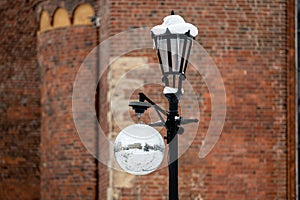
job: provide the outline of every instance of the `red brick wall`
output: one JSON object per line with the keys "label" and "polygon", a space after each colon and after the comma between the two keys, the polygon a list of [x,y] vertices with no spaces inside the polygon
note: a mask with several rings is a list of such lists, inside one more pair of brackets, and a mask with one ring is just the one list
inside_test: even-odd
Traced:
{"label": "red brick wall", "polygon": [[[202,93],[204,121],[200,123],[201,128],[195,142],[179,161],[180,165],[180,177],[179,186],[181,199],[285,199],[287,195],[286,159],[287,155],[287,139],[286,98],[287,56],[286,52],[287,44],[287,7],[286,2],[262,1],[178,1],[152,1],[136,2],[128,1],[111,1],[110,31],[112,35],[136,26],[153,26],[161,23],[163,17],[169,14],[170,10],[174,9],[176,14],[181,14],[187,21],[196,25],[199,29],[199,35],[196,40],[201,43],[216,63],[223,77],[227,96],[227,115],[224,130],[220,139],[213,151],[203,160],[198,159],[200,135],[205,131],[209,121],[209,97],[206,91],[201,87],[195,90]],[[140,188],[139,192],[135,189],[120,189],[122,199],[134,199],[138,196],[154,199],[167,198],[167,182],[165,169],[145,177],[139,177],[135,179],[135,188]]]}
{"label": "red brick wall", "polygon": [[[0,157],[1,161],[0,199],[41,199],[94,199],[97,195],[96,170],[100,171],[99,188],[99,199],[106,199],[109,180],[108,168],[103,165],[96,169],[95,160],[87,151],[79,139],[72,119],[71,106],[72,85],[78,68],[87,54],[96,44],[96,30],[90,26],[73,26],[50,30],[36,36],[38,14],[44,9],[48,11],[51,18],[57,6],[67,8],[71,19],[73,11],[78,4],[86,2],[94,5],[101,17],[100,40],[132,28],[160,24],[162,20],[172,9],[199,28],[199,35],[196,40],[201,43],[218,66],[224,81],[227,97],[227,116],[222,136],[212,152],[203,160],[198,159],[200,145],[209,123],[211,107],[209,93],[202,79],[193,70],[189,70],[187,77],[194,85],[199,97],[201,113],[199,133],[190,148],[179,160],[179,187],[180,199],[287,199],[288,189],[287,164],[288,143],[288,137],[293,131],[287,131],[287,124],[291,124],[292,117],[287,118],[287,104],[293,102],[287,95],[288,90],[287,79],[292,73],[289,69],[287,49],[290,45],[288,41],[288,6],[286,1],[248,1],[244,0],[230,1],[219,0],[205,1],[136,1],[124,0],[104,1],[63,1],[58,0],[42,3],[35,7],[31,1],[4,1],[0,3],[1,32],[0,59],[1,74],[0,119]],[[121,199],[135,199],[139,198],[158,199],[167,199],[168,172],[166,168],[149,175],[132,179],[134,188],[115,188]],[[108,130],[108,119],[106,114],[109,110],[106,96],[100,96],[101,106],[100,111],[102,128]],[[155,87],[144,87],[144,92],[154,99],[166,103],[163,97],[156,96]],[[147,56],[149,62],[155,61],[155,53],[150,51],[129,54]],[[101,83],[102,92],[108,90],[107,73]],[[293,179],[291,171],[289,176],[291,184]],[[42,104],[42,117],[41,115],[40,99]]]}
{"label": "red brick wall", "polygon": [[[89,52],[95,47],[96,41],[96,30],[91,26],[74,26],[72,27],[60,28],[41,33],[38,37],[38,57],[42,70],[41,77],[42,75],[42,121],[41,144],[41,195],[42,199],[94,199],[96,195],[95,160],[84,147],[76,131],[73,120],[72,109],[72,92],[76,74],[82,62]],[[96,127],[87,127],[93,129]]]}
{"label": "red brick wall", "polygon": [[296,115],[298,111],[295,101],[297,97],[296,96],[297,75],[296,70],[296,56],[295,51],[296,45],[297,40],[295,39],[296,27],[295,28],[296,20],[295,14],[296,10],[295,8],[296,6],[295,1],[289,0],[287,5],[288,15],[287,14],[288,24],[287,28],[288,34],[288,42],[287,49],[288,47],[287,68],[287,145],[288,151],[287,149],[288,156],[287,160],[288,176],[287,174],[288,182],[288,199],[296,199],[296,187],[298,187],[295,180],[299,177],[296,177],[296,151],[297,145],[296,136],[297,132],[296,128]]}
{"label": "red brick wall", "polygon": [[15,0],[17,1],[8,1],[4,0],[0,2],[0,35],[1,33],[0,42],[0,199],[6,200],[13,199],[27,200],[39,199],[40,179],[39,163],[40,161],[39,153],[41,114],[40,105],[40,93],[39,82],[40,84],[39,69],[36,59],[36,32],[35,13],[29,1]]}

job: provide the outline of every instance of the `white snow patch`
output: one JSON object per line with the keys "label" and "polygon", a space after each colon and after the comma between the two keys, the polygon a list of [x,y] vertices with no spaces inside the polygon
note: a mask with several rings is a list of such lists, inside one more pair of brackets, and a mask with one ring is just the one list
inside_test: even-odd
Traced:
{"label": "white snow patch", "polygon": [[[163,91],[164,94],[173,94],[177,93],[178,89],[176,88],[174,88],[166,86]],[[181,90],[182,94],[184,93],[183,87]]]}
{"label": "white snow patch", "polygon": [[190,34],[194,37],[198,35],[198,31],[197,27],[189,23],[186,23],[182,17],[178,15],[169,15],[164,18],[163,23],[152,28],[151,31],[154,35],[160,35],[165,33],[167,29],[173,34],[183,34],[189,31],[190,31]]}

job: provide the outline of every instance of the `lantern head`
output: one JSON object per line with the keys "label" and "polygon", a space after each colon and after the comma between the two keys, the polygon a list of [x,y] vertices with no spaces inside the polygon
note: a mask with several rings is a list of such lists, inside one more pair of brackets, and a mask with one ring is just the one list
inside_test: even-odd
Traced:
{"label": "lantern head", "polygon": [[178,15],[174,15],[173,10],[170,15],[164,18],[162,25],[157,25],[151,29],[151,33],[154,44],[154,48],[156,49],[162,73],[162,80],[165,84],[165,88],[164,93],[166,94],[170,93],[183,94],[182,82],[185,78],[185,73],[188,65],[188,61],[192,45],[194,39],[198,33],[198,29],[193,25],[189,23],[186,23],[182,17]]}

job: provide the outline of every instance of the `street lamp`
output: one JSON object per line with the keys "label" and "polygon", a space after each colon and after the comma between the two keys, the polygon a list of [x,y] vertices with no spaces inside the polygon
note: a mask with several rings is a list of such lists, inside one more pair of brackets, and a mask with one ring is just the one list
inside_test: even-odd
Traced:
{"label": "street lamp", "polygon": [[192,42],[194,38],[198,33],[197,28],[193,25],[185,22],[183,18],[178,15],[174,15],[174,11],[172,11],[170,16],[165,17],[162,25],[157,25],[151,29],[151,33],[154,44],[155,49],[156,49],[163,77],[162,80],[165,84],[165,88],[164,93],[176,93],[178,98],[183,94],[182,86],[182,82],[185,78],[185,74],[188,64],[188,60],[192,46]]}
{"label": "street lamp", "polygon": [[[167,131],[167,135],[165,138],[169,147],[169,158],[168,162],[169,172],[169,200],[178,200],[178,134],[182,134],[184,131],[181,125],[199,121],[196,119],[185,119],[179,115],[178,110],[179,101],[184,92],[182,85],[183,80],[186,78],[185,74],[187,69],[189,56],[191,51],[192,43],[198,32],[197,28],[193,25],[185,22],[183,18],[172,11],[170,15],[164,18],[164,21],[162,25],[157,25],[151,29],[151,35],[153,40],[154,46],[156,50],[162,73],[162,80],[165,85],[164,91],[163,92],[169,103],[169,109],[167,112],[157,105],[143,93],[139,93],[139,102],[130,102],[129,106],[133,108],[138,118],[150,107],[154,108],[161,121],[149,125],[151,126],[164,126]],[[132,173],[132,171],[126,169],[117,159],[117,161],[122,168],[127,172]],[[118,148],[118,142],[115,142],[115,157]],[[164,151],[164,147],[159,147],[159,144],[156,144],[161,151]],[[119,136],[123,135],[122,131],[116,140],[120,141]],[[153,135],[157,136],[154,131],[152,131]],[[121,153],[125,154],[126,149]],[[167,116],[165,121],[163,116]],[[128,136],[126,140],[131,140]],[[141,141],[141,145],[146,143]],[[120,148],[124,149],[124,147],[119,147]],[[136,133],[137,131],[132,131]]]}

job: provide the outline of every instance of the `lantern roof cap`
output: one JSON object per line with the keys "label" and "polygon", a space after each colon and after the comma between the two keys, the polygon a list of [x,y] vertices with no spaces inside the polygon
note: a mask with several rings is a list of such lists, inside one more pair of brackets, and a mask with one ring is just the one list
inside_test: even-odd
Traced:
{"label": "lantern roof cap", "polygon": [[179,15],[171,15],[165,17],[162,24],[160,25],[154,26],[151,30],[152,33],[156,36],[164,34],[169,31],[172,34],[184,34],[188,32],[192,37],[196,37],[198,35],[198,31],[197,27],[192,24],[188,23],[186,23],[184,19]]}

